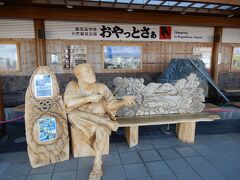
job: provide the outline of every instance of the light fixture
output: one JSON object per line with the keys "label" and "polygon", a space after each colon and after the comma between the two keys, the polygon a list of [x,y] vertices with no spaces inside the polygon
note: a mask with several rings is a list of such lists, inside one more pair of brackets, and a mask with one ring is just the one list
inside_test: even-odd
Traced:
{"label": "light fixture", "polygon": [[234,16],[235,15],[231,14],[226,17],[229,17],[230,18]]}
{"label": "light fixture", "polygon": [[72,9],[74,7],[71,5],[66,5],[66,8]]}
{"label": "light fixture", "polygon": [[133,12],[135,10],[131,8],[128,8],[127,11],[129,12]]}
{"label": "light fixture", "polygon": [[0,1],[0,4],[1,6],[5,4],[5,3]]}

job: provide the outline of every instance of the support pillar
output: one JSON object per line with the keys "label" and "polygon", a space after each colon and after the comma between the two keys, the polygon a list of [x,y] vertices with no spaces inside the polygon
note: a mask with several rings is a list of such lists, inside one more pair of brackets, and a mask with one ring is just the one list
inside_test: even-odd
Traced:
{"label": "support pillar", "polygon": [[138,143],[138,135],[139,127],[137,126],[132,126],[128,127],[125,127],[124,130],[124,134],[130,148],[136,146]]}
{"label": "support pillar", "polygon": [[182,141],[182,142],[189,143],[194,143],[195,137],[195,132],[196,122],[189,122],[185,123],[180,123],[176,124],[176,132],[178,139]]}
{"label": "support pillar", "polygon": [[211,76],[215,83],[217,84],[218,82],[218,69],[219,59],[221,51],[222,38],[222,34],[223,28],[221,27],[215,27],[214,30],[214,36],[212,52],[211,70]]}
{"label": "support pillar", "polygon": [[[0,122],[6,121],[5,120],[4,107],[3,100],[2,89],[1,76],[0,78]],[[6,124],[1,124],[0,127],[0,138],[4,137],[5,135],[6,137]]]}
{"label": "support pillar", "polygon": [[36,54],[36,66],[46,66],[47,64],[46,56],[46,52],[45,35],[45,31],[44,20],[42,19],[35,19],[34,22],[35,34],[35,38]]}

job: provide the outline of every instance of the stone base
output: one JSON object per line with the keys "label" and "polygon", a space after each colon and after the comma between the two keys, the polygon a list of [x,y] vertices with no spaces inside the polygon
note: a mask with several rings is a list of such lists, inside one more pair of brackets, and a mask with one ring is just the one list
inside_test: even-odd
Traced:
{"label": "stone base", "polygon": [[[84,157],[95,156],[95,152],[94,151],[91,147],[84,139],[81,131],[75,128],[71,127],[71,143],[73,156],[76,158],[80,157]],[[105,148],[103,152],[103,155],[109,154],[109,136],[107,136],[106,141],[106,143]]]}

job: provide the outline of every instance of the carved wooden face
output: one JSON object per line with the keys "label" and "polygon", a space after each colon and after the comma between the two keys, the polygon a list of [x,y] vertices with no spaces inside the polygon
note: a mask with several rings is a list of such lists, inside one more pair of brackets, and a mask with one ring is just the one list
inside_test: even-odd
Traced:
{"label": "carved wooden face", "polygon": [[78,77],[77,77],[79,81],[89,84],[92,84],[96,82],[96,78],[95,73],[94,73],[92,68],[89,64],[85,64],[85,65],[81,67]]}

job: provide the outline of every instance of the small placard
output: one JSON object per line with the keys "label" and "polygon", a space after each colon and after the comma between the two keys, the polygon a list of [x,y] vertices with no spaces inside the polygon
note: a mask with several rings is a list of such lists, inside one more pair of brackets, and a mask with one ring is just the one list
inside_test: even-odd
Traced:
{"label": "small placard", "polygon": [[42,142],[50,141],[56,139],[57,137],[56,123],[56,119],[53,117],[46,117],[44,118],[38,119],[39,136],[39,140]]}
{"label": "small placard", "polygon": [[34,77],[35,91],[35,96],[38,98],[48,97],[52,97],[53,93],[52,83],[52,79],[50,75],[49,74],[45,74],[43,75],[37,75]]}
{"label": "small placard", "polygon": [[58,64],[56,63],[60,63],[59,60],[59,55],[57,54],[51,54],[51,63]]}
{"label": "small placard", "polygon": [[193,55],[201,59],[204,63],[206,68],[209,69],[210,69],[211,65],[211,64],[212,48],[210,47],[194,47],[193,50]]}

